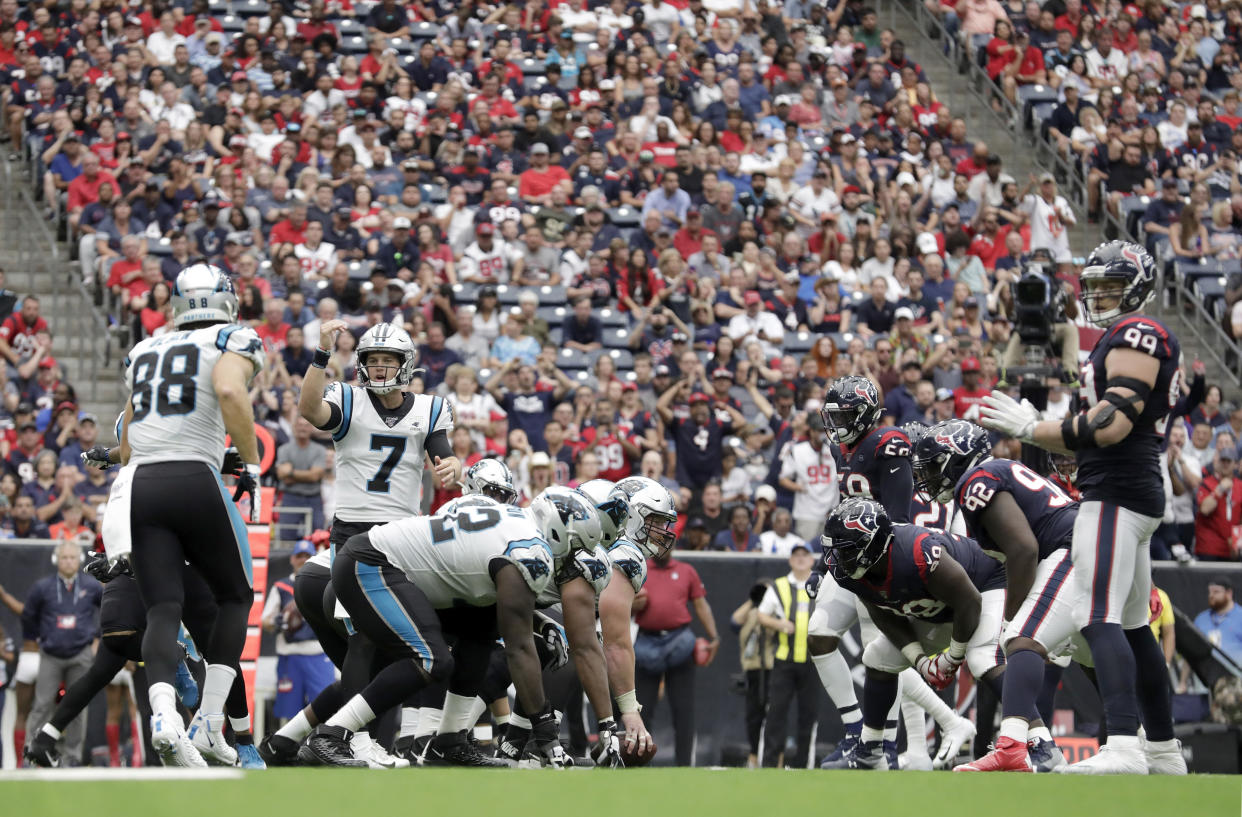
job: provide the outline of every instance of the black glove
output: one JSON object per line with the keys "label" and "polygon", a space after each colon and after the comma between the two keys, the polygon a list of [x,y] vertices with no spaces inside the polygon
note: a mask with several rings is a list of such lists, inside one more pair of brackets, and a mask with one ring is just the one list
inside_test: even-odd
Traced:
{"label": "black glove", "polygon": [[756,582],[749,591],[749,598],[752,604],[757,607],[762,601],[767,591],[767,585],[762,582]]}
{"label": "black glove", "polygon": [[568,662],[568,647],[564,631],[557,622],[544,614],[537,611],[534,620],[536,637],[535,642],[536,650],[541,662],[542,668],[546,671],[553,671],[565,666]]}
{"label": "black glove", "polygon": [[112,464],[110,460],[111,449],[101,445],[96,445],[87,451],[80,454],[83,463],[88,467],[96,468],[100,470],[105,470]]}
{"label": "black glove", "polygon": [[621,745],[618,729],[615,720],[611,717],[599,722],[598,727],[598,741],[591,749],[591,756],[595,763],[597,768],[605,768],[614,769],[625,768],[620,749]]}
{"label": "black glove", "polygon": [[574,765],[571,759],[561,745],[559,739],[559,718],[549,701],[540,713],[531,718],[532,728],[521,757],[520,764],[524,766],[564,768]]}
{"label": "black glove", "polygon": [[85,566],[85,570],[99,582],[105,584],[122,575],[132,575],[132,568],[127,557],[122,556],[114,562],[110,562],[106,555],[96,553],[96,557]]}
{"label": "black glove", "polygon": [[221,475],[228,476],[240,477],[244,471],[244,463],[236,447],[229,447],[225,449],[223,461],[220,470]]}

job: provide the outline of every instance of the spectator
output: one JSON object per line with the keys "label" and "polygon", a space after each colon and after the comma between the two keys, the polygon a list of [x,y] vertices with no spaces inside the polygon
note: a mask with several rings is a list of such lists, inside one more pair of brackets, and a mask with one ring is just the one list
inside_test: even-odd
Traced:
{"label": "spectator", "polygon": [[677,766],[695,766],[695,696],[696,644],[689,607],[693,606],[694,612],[707,636],[705,663],[709,665],[720,645],[715,622],[703,583],[693,566],[672,558],[671,553],[648,561],[648,582],[635,598],[634,605],[638,634],[634,642],[636,686],[638,700],[646,702],[644,719],[649,728],[654,719],[662,685],[672,718],[675,738],[674,761]]}
{"label": "spectator", "polygon": [[1195,625],[1208,639],[1211,643],[1236,663],[1242,664],[1242,610],[1235,605],[1233,598],[1233,585],[1231,579],[1222,574],[1214,577],[1208,581],[1208,608],[1197,615],[1194,621]]}
{"label": "spectator", "polygon": [[767,631],[758,621],[758,608],[770,586],[768,580],[762,579],[752,586],[747,599],[731,614],[731,624],[738,633],[741,666],[745,679],[746,704],[745,709],[745,721],[749,747],[748,768],[757,768],[759,764],[759,753],[768,700],[768,678],[774,661],[772,640]]}
{"label": "spectator", "polygon": [[463,362],[457,353],[446,346],[446,331],[444,325],[437,321],[428,325],[426,332],[427,342],[419,347],[418,361],[425,371],[423,378],[426,390],[430,392],[438,388],[444,380],[448,367]]}
{"label": "spectator", "polygon": [[1235,561],[1238,557],[1238,546],[1234,539],[1232,520],[1242,519],[1242,491],[1234,491],[1235,459],[1234,449],[1231,445],[1228,450],[1216,450],[1211,469],[1205,471],[1196,496],[1197,510],[1195,521],[1195,556],[1201,561]]}
{"label": "spectator", "polygon": [[602,348],[603,328],[599,319],[592,315],[592,306],[590,297],[581,297],[573,302],[573,313],[564,320],[562,331],[562,345],[566,348],[584,352],[593,352]]}
{"label": "spectator", "polygon": [[304,512],[288,513],[289,519],[277,527],[277,541],[294,541],[324,527],[325,519],[322,498],[322,484],[327,462],[325,446],[311,440],[314,429],[304,418],[299,417],[293,423],[292,438],[276,450],[276,476],[281,482],[280,507],[284,509],[304,509]]}
{"label": "spectator", "polygon": [[759,550],[766,554],[781,556],[787,556],[791,554],[794,547],[806,541],[792,530],[793,522],[792,514],[787,508],[777,507],[772,512],[772,528],[760,534],[759,539]]}
{"label": "spectator", "polygon": [[274,582],[268,593],[261,619],[264,630],[276,633],[277,673],[277,692],[273,714],[282,723],[294,717],[335,679],[335,668],[324,652],[314,631],[296,610],[294,599],[294,583],[297,573],[315,552],[315,546],[306,538],[297,541],[289,558],[292,572],[287,578]]}
{"label": "spectator", "polygon": [[40,301],[35,295],[28,295],[23,299],[20,312],[8,315],[0,324],[0,353],[7,361],[10,367],[10,377],[18,367],[35,353],[37,336],[42,332],[49,332],[48,322],[40,316]]}
{"label": "spectator", "polygon": [[730,552],[744,552],[757,551],[759,547],[759,538],[751,529],[751,518],[749,509],[743,504],[735,504],[728,511],[729,526],[717,534],[713,542],[713,549]]}
{"label": "spectator", "polygon": [[805,438],[790,442],[781,453],[780,487],[794,494],[792,514],[795,534],[804,542],[814,540],[821,534],[824,518],[840,502],[836,462],[831,448],[825,444],[824,423],[817,412],[796,419],[793,427],[804,426]]}
{"label": "spectator", "polygon": [[954,416],[959,417],[967,417],[967,412],[976,406],[981,405],[982,399],[990,393],[990,386],[985,386],[982,380],[982,368],[979,360],[974,357],[969,357],[962,361],[960,369],[962,380],[962,385],[953,390],[954,408]]}
{"label": "spectator", "polygon": [[741,413],[731,406],[725,406],[725,414],[730,418],[722,423],[712,412],[707,395],[701,392],[690,394],[688,416],[677,416],[671,405],[681,392],[693,386],[690,377],[683,377],[676,385],[662,393],[657,403],[657,410],[664,423],[669,426],[677,446],[677,482],[700,492],[709,480],[721,478],[722,441],[726,435],[740,432],[747,426]]}

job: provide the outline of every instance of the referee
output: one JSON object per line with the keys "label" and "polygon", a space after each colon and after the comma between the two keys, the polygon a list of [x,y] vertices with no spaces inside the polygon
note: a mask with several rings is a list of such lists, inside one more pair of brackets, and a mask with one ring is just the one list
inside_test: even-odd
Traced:
{"label": "referee", "polygon": [[[765,729],[765,746],[762,766],[769,767],[783,765],[790,768],[808,768],[808,760],[814,727],[818,720],[820,682],[807,648],[808,628],[811,611],[811,600],[804,587],[814,564],[814,557],[807,542],[793,546],[789,559],[790,573],[774,580],[758,606],[758,619],[762,625],[776,633],[777,641],[774,666],[769,676],[769,706]],[[797,746],[793,758],[782,758],[786,745],[788,711],[795,695],[797,699]]]}

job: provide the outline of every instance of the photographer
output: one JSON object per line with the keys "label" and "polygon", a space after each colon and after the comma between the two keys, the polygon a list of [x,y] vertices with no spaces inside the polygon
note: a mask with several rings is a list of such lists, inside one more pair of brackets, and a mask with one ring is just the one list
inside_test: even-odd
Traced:
{"label": "photographer", "polygon": [[1057,356],[1070,384],[1077,381],[1079,344],[1077,328],[1072,321],[1078,317],[1078,308],[1072,286],[1067,282],[1059,282],[1047,272],[1052,268],[1053,260],[1047,250],[1036,249],[1020,278],[1012,284],[1008,299],[1001,298],[1002,306],[1007,305],[1014,327],[1002,360],[1002,368],[1005,373],[1026,363],[1024,347],[1054,345],[1059,352]]}
{"label": "photographer", "polygon": [[745,693],[745,722],[749,747],[748,768],[757,768],[759,764],[758,754],[767,705],[767,683],[774,659],[773,639],[758,621],[758,608],[772,584],[769,579],[760,579],[751,588],[747,598],[731,615],[731,627],[738,633],[740,661],[742,672],[737,684]]}

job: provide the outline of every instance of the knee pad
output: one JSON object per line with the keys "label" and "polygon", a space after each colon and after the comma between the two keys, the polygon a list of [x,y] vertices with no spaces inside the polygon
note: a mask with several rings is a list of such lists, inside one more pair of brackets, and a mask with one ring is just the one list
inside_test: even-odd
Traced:
{"label": "knee pad", "polygon": [[14,682],[21,684],[33,685],[37,679],[40,662],[40,653],[35,651],[20,651],[14,676]]}
{"label": "knee pad", "polygon": [[838,637],[833,635],[808,635],[807,642],[808,650],[812,656],[819,656],[828,655],[836,651],[839,647],[840,641]]}
{"label": "knee pad", "polygon": [[886,638],[879,638],[867,644],[863,651],[862,662],[866,668],[892,674],[898,674],[909,666],[904,657]]}

